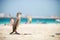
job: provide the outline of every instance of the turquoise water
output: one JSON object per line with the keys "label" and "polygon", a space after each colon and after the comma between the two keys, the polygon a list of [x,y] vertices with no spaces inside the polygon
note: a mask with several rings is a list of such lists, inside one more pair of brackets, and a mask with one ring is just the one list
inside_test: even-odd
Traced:
{"label": "turquoise water", "polygon": [[[42,18],[32,18],[32,23],[45,23],[43,24],[48,23],[60,23],[60,22],[56,22],[56,19],[50,19],[44,18],[46,19]],[[10,22],[10,18],[0,18],[0,24],[9,24]],[[22,18],[20,23],[27,23],[28,21],[28,19],[26,18]],[[15,20],[17,19],[15,18],[14,18]]]}

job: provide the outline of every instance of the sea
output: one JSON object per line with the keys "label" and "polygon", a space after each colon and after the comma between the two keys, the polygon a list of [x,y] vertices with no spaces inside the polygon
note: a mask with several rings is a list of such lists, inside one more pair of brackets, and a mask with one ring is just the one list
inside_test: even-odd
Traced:
{"label": "sea", "polygon": [[[40,23],[44,24],[55,23],[60,23],[60,22],[57,22],[56,19],[50,18],[32,18],[32,20],[31,24],[36,24]],[[0,24],[9,24],[10,23],[10,19],[12,18],[0,18]],[[23,24],[26,24],[28,22],[28,18],[21,18],[21,22],[19,23]],[[16,18],[13,19],[16,20]]]}

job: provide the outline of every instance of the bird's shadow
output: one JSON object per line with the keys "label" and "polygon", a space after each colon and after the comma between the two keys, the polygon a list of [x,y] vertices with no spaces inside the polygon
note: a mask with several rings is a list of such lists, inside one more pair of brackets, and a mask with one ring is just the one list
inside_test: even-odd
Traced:
{"label": "bird's shadow", "polygon": [[23,33],[25,34],[21,34],[24,35],[33,35],[30,33]]}

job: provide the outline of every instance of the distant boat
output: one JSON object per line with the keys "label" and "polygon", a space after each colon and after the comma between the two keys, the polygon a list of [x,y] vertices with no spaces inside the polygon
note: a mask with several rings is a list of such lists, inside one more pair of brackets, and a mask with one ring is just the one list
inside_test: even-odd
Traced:
{"label": "distant boat", "polygon": [[60,22],[60,19],[56,19],[57,22]]}

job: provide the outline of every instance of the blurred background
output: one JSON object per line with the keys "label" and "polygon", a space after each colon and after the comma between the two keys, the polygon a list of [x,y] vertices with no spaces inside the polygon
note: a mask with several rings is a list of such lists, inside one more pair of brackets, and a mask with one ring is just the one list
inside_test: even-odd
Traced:
{"label": "blurred background", "polygon": [[46,17],[51,16],[60,16],[60,0],[0,0],[0,15],[1,13],[5,14],[9,14],[11,16],[16,17],[16,13],[19,11],[23,14],[23,16],[31,15],[33,17],[38,17],[42,16]]}

